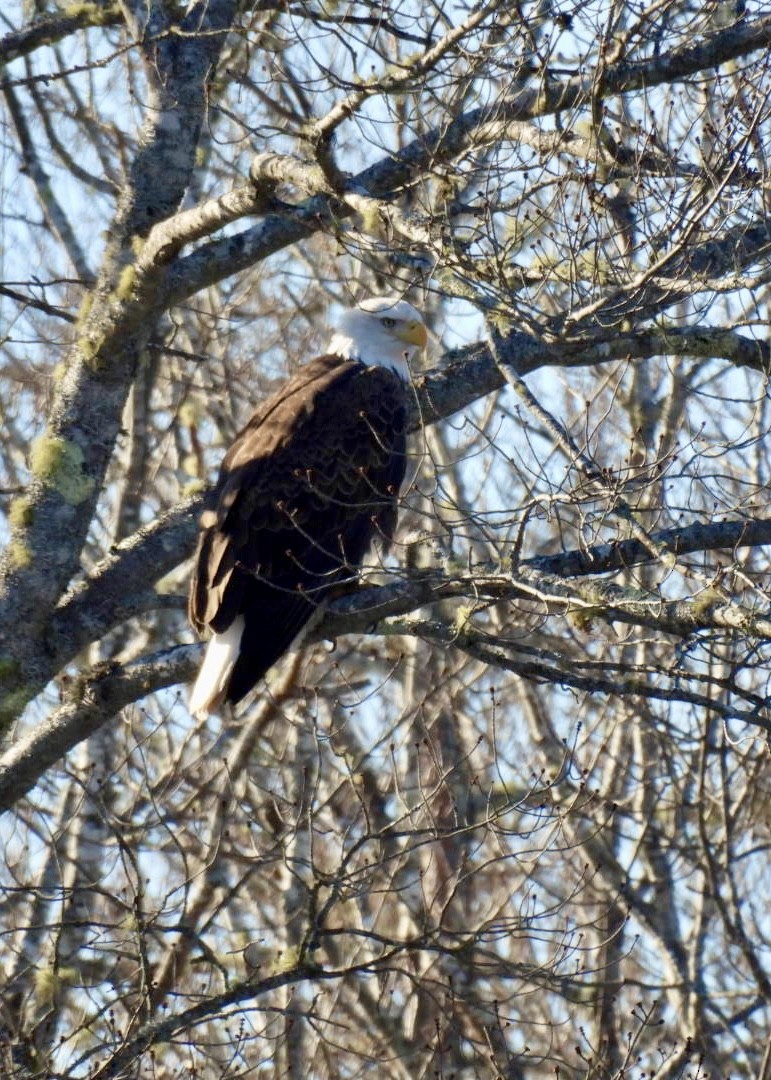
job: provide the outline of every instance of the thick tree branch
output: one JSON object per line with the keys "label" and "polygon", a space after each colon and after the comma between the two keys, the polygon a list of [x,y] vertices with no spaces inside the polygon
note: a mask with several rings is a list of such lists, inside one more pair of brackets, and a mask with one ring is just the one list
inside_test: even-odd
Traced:
{"label": "thick tree branch", "polygon": [[[51,611],[78,568],[79,558],[120,428],[122,413],[137,363],[153,332],[164,303],[152,274],[139,280],[133,267],[137,240],[178,207],[191,177],[206,106],[206,82],[235,14],[235,0],[214,0],[204,6],[193,6],[180,24],[181,38],[169,36],[152,46],[152,62],[161,74],[139,150],[131,166],[130,181],[122,194],[102,269],[58,389],[45,434],[32,450],[31,461],[33,478],[15,520],[14,538],[5,558],[0,589],[0,629],[6,673],[0,710],[0,726],[16,713],[22,701],[35,695],[47,674],[48,664],[42,645]],[[28,628],[24,637],[13,633],[19,624]]]}
{"label": "thick tree branch", "polygon": [[98,672],[88,674],[69,693],[71,700],[58,709],[42,724],[16,743],[0,760],[0,811],[7,809],[20,797],[32,788],[43,773],[77,744],[91,735],[107,720],[127,705],[153,690],[172,685],[191,674],[203,648],[197,645],[176,647],[129,663],[104,665]]}
{"label": "thick tree branch", "polygon": [[209,235],[236,220],[261,212],[269,201],[271,187],[255,184],[236,187],[226,194],[179,213],[161,222],[153,228],[143,246],[136,265],[137,274],[145,274],[171,261],[183,246]]}
{"label": "thick tree branch", "polygon": [[0,39],[0,66],[6,65],[16,59],[28,55],[39,48],[53,45],[79,30],[91,27],[117,25],[123,21],[119,3],[99,3],[87,2],[73,5],[71,11],[60,15],[43,17],[20,29],[9,32]]}
{"label": "thick tree branch", "polygon": [[[679,556],[699,552],[771,545],[771,518],[751,518],[709,523],[697,523],[681,528],[663,530],[651,533],[651,540],[659,547]],[[523,560],[521,565],[544,573],[570,577],[596,574],[626,568],[651,561],[651,551],[634,538],[566,552]]]}
{"label": "thick tree branch", "polygon": [[89,642],[97,640],[132,613],[127,607],[126,586],[130,581],[132,594],[141,594],[191,554],[196,540],[199,516],[205,506],[206,496],[197,495],[179,504],[114,547],[105,559],[95,567],[88,577],[78,583],[66,594],[53,614],[48,642],[57,671]]}

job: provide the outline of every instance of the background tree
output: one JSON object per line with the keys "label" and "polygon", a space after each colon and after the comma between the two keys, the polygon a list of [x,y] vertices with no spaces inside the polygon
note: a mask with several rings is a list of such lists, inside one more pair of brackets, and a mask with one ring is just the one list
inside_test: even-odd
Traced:
{"label": "background tree", "polygon": [[[601,0],[557,9],[549,4],[354,3],[122,0],[71,5],[39,0],[3,10],[2,275],[0,698],[4,994],[0,1003],[0,1062],[8,1077],[490,1077],[771,1077],[769,670],[769,368],[771,15],[740,4]],[[193,722],[184,689],[202,655],[183,618],[187,560],[216,463],[253,404],[323,343],[337,307],[385,290],[405,293],[428,312],[437,336],[425,370],[415,373],[414,472],[395,553],[329,609],[313,643],[284,660],[234,722]]]}

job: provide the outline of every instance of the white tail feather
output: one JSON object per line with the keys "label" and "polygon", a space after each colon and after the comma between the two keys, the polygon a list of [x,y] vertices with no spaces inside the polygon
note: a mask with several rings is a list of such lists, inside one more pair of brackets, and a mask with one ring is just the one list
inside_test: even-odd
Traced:
{"label": "white tail feather", "polygon": [[200,719],[219,708],[233,668],[238,657],[241,639],[244,629],[244,617],[239,615],[225,632],[213,636],[208,644],[204,660],[189,699],[189,712]]}

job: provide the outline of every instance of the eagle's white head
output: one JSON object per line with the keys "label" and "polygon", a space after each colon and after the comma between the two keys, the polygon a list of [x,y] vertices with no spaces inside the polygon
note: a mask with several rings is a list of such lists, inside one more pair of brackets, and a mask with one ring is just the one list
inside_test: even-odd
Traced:
{"label": "eagle's white head", "polygon": [[408,364],[427,344],[427,331],[420,312],[408,302],[392,296],[369,298],[344,314],[329,346],[329,352],[350,359],[356,359],[367,365],[378,365],[388,367],[406,380],[409,376]]}

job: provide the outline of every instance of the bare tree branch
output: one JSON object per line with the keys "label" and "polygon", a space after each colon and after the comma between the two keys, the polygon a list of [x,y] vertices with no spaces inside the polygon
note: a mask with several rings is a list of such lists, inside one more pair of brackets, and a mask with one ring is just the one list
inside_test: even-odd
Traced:
{"label": "bare tree branch", "polygon": [[53,45],[79,30],[99,26],[119,25],[122,21],[119,3],[80,3],[74,11],[41,18],[31,24],[5,34],[0,40],[0,64],[5,65],[42,47]]}

